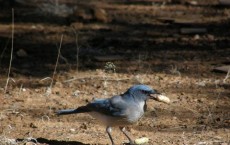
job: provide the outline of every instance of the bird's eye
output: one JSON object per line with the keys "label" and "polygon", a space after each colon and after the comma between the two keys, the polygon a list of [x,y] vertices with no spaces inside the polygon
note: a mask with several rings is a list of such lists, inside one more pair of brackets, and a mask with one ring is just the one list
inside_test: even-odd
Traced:
{"label": "bird's eye", "polygon": [[149,94],[148,91],[142,90],[141,92],[144,94]]}

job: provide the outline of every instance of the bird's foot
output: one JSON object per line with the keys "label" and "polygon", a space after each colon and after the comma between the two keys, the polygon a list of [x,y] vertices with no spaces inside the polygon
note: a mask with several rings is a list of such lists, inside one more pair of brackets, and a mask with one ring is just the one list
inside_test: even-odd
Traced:
{"label": "bird's foot", "polygon": [[133,145],[138,145],[133,141],[132,141],[128,144]]}
{"label": "bird's foot", "polygon": [[129,141],[129,143],[125,143],[122,145],[138,145],[133,141]]}

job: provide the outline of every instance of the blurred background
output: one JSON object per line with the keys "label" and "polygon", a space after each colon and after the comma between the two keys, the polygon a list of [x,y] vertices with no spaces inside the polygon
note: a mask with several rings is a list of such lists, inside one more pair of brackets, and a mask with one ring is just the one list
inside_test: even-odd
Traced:
{"label": "blurred background", "polygon": [[[60,69],[67,69],[92,70],[103,67],[106,61],[116,62],[118,71],[125,72],[146,70],[140,69],[140,64],[149,66],[150,71],[158,72],[175,65],[180,68],[183,73],[191,73],[191,70],[186,70],[185,61],[188,63],[192,61],[200,62],[216,65],[221,65],[221,63],[229,63],[229,33],[230,11],[228,1],[208,0],[209,1],[197,0],[95,0],[77,1],[71,0],[12,0],[8,1],[0,0],[0,50],[1,55],[0,59],[1,73],[4,73],[8,68],[11,44],[11,38],[12,8],[14,8],[14,19],[15,23],[14,42],[13,72],[26,75],[42,76],[53,72],[53,67],[49,67],[55,64],[62,35],[64,35],[61,48]],[[130,62],[133,66],[127,67]]]}

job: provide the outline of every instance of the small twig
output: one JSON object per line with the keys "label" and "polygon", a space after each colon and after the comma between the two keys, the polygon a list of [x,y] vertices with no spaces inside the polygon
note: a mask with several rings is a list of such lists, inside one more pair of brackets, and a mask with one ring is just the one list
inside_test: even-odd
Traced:
{"label": "small twig", "polygon": [[52,80],[52,78],[48,77],[46,77],[42,79],[39,81],[43,81],[48,79]]}
{"label": "small twig", "polygon": [[9,79],[12,80],[15,84],[16,81],[12,78]]}
{"label": "small twig", "polygon": [[[48,86],[45,94],[45,96],[49,96],[52,92],[52,88],[54,80],[54,79],[56,72],[57,67],[60,55],[61,47],[62,46],[63,34],[61,37],[60,44],[58,50],[58,54],[55,66],[53,74],[51,81],[49,88]],[[51,78],[47,77],[43,79],[42,80],[50,79]]]}
{"label": "small twig", "polygon": [[51,80],[50,88],[52,88],[53,84],[53,82],[56,71],[58,63],[58,62],[60,55],[61,46],[62,46],[63,35],[62,34],[59,47],[58,52],[57,60],[56,61],[55,68],[53,73],[52,82]]}
{"label": "small twig", "polygon": [[[101,81],[106,81],[104,80],[109,81],[122,81],[131,80],[131,78],[124,78],[118,79],[114,79],[111,77],[104,78],[104,76],[93,76],[89,77],[84,77],[74,78],[76,77],[63,81],[63,83],[68,83],[76,80],[87,79],[97,79]],[[101,78],[103,79],[100,79]]]}
{"label": "small twig", "polygon": [[76,77],[63,81],[63,83],[66,83],[71,82],[82,78],[74,78]]}
{"label": "small twig", "polygon": [[72,28],[75,35],[75,40],[77,52],[76,56],[77,66],[77,70],[76,70],[78,74],[79,60],[79,48],[80,50],[78,40],[78,35],[75,29],[74,28],[73,26]]}
{"label": "small twig", "polygon": [[7,79],[5,87],[5,89],[4,93],[6,94],[9,81],[10,77],[11,68],[12,62],[13,52],[13,48],[14,44],[13,46],[14,42],[14,10],[12,7],[12,43],[11,52],[10,61],[8,73]]}
{"label": "small twig", "polygon": [[65,58],[60,52],[60,59],[61,59],[67,64],[69,64],[67,58]]}
{"label": "small twig", "polygon": [[176,64],[175,67],[172,65],[172,69],[169,71],[173,74],[178,74],[181,78],[181,74],[180,71],[178,71]]}
{"label": "small twig", "polygon": [[23,84],[21,84],[18,95],[20,95],[23,88]]}
{"label": "small twig", "polygon": [[230,75],[230,68],[229,68],[226,76],[223,80],[223,82],[224,84],[229,77]]}

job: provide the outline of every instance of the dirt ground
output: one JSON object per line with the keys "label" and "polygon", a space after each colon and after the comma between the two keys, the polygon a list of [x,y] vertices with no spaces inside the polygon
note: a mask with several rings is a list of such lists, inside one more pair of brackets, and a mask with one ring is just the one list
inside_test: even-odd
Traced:
{"label": "dirt ground", "polygon": [[[169,105],[149,100],[147,112],[140,122],[133,126],[128,128],[134,139],[142,137],[149,137],[148,145],[230,145],[230,80],[226,73],[219,73],[212,70],[216,67],[230,64],[230,7],[219,5],[217,0],[196,0],[192,1],[174,0],[90,0],[86,1],[60,0],[56,4],[54,0],[46,1],[39,0],[33,1],[27,0],[14,2],[0,1],[0,89],[0,145],[23,144],[30,145],[34,143],[41,145],[67,145],[110,144],[110,141],[105,131],[105,127],[87,114],[72,115],[59,117],[54,114],[56,110],[68,108],[75,108],[85,104],[95,98],[106,98],[121,93],[134,84],[147,84],[170,98],[171,102]],[[14,7],[14,32],[12,62],[9,82],[6,84],[10,60],[12,44],[12,7]],[[118,128],[114,128],[112,134],[116,144],[121,144],[128,142]],[[58,63],[55,72],[55,66],[58,58]],[[109,66],[108,62],[113,62]]]}

